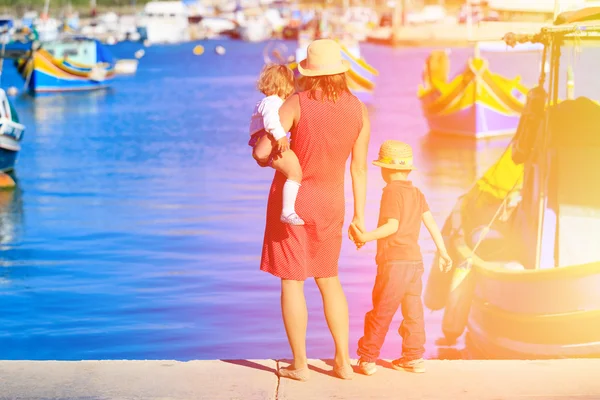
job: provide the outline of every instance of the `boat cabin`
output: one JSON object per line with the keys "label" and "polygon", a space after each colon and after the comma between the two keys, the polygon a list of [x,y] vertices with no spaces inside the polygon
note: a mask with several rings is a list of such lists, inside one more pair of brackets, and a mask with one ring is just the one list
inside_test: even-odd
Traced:
{"label": "boat cabin", "polygon": [[80,64],[89,65],[93,65],[97,63],[98,56],[97,51],[97,45],[95,41],[90,39],[67,39],[63,40],[44,43],[43,48],[55,58],[60,60],[69,59],[69,60]]}

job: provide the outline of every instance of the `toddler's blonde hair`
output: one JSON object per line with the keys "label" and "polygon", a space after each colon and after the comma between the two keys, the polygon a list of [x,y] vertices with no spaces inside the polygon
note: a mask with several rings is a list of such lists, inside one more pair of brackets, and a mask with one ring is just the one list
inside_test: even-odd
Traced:
{"label": "toddler's blonde hair", "polygon": [[293,71],[285,65],[275,64],[269,64],[264,66],[260,74],[257,84],[257,89],[266,96],[276,95],[283,99],[285,99],[295,92],[294,76]]}

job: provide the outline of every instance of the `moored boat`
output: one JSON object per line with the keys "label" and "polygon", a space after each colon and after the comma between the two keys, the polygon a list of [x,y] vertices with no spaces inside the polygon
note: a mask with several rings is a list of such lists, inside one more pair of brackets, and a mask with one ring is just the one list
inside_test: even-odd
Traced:
{"label": "moored boat", "polygon": [[16,61],[19,72],[25,80],[27,89],[32,93],[49,92],[76,91],[100,89],[108,86],[115,74],[115,60],[106,47],[96,40],[82,37],[72,37],[41,44],[34,42],[30,51]]}
{"label": "moored boat", "polygon": [[477,55],[469,59],[464,70],[449,82],[446,71],[439,72],[434,69],[442,67],[439,63],[444,63],[443,59],[445,52],[433,52],[429,58],[426,65],[423,82],[418,88],[418,96],[431,133],[437,133],[477,138],[514,134],[523,108],[528,89],[522,85],[518,76],[513,79],[509,79],[490,71],[488,61]]}
{"label": "moored boat", "polygon": [[447,338],[452,342],[467,328],[470,347],[474,352],[487,358],[511,358],[532,359],[600,356],[600,300],[598,289],[600,282],[600,190],[595,183],[600,177],[600,134],[600,104],[585,97],[558,101],[561,48],[571,39],[583,46],[589,39],[598,42],[600,35],[600,8],[569,15],[569,24],[544,28],[536,35],[506,36],[509,43],[519,40],[545,44],[551,67],[547,93],[545,71],[541,71],[540,86],[531,90],[513,142],[498,162],[490,168],[469,192],[460,198],[443,228],[445,241],[456,266],[452,275],[443,275],[433,267],[426,286],[425,303],[431,309],[445,308],[442,328]]}
{"label": "moored boat", "polygon": [[7,172],[14,169],[18,153],[21,149],[20,144],[25,130],[25,126],[19,122],[18,114],[10,102],[4,90],[0,88],[0,172]]}

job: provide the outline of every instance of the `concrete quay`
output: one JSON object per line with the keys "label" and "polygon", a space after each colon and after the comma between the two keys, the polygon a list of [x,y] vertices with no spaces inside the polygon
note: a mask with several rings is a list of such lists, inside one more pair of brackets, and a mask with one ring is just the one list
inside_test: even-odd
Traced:
{"label": "concrete quay", "polygon": [[533,22],[483,22],[473,26],[470,33],[465,24],[447,23],[428,24],[403,26],[396,29],[393,36],[391,28],[378,28],[372,31],[367,40],[373,43],[397,47],[437,47],[441,46],[452,47],[463,47],[472,46],[473,41],[497,41],[502,39],[506,33],[512,32],[517,33],[536,33],[546,24]]}
{"label": "concrete quay", "polygon": [[189,399],[232,400],[391,399],[448,400],[452,399],[483,400],[517,400],[600,399],[600,359],[565,359],[528,361],[428,360],[426,374],[417,374],[391,369],[389,361],[382,361],[376,374],[369,377],[359,374],[351,381],[340,380],[332,374],[331,360],[310,360],[311,376],[309,382],[299,382],[277,377],[276,370],[289,364],[285,361],[269,360],[222,360],[182,362],[163,360],[131,361],[87,361],[69,362],[47,361],[0,361],[0,399],[103,399]]}

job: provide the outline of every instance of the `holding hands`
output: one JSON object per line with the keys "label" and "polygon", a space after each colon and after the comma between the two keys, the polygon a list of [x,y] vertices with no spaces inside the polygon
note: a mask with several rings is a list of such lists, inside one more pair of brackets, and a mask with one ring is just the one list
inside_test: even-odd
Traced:
{"label": "holding hands", "polygon": [[349,239],[356,245],[358,251],[361,247],[365,244],[367,240],[365,240],[364,236],[366,229],[362,220],[358,217],[354,217],[351,223],[349,228],[348,235]]}

